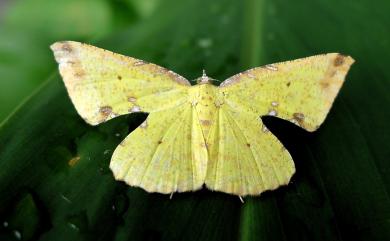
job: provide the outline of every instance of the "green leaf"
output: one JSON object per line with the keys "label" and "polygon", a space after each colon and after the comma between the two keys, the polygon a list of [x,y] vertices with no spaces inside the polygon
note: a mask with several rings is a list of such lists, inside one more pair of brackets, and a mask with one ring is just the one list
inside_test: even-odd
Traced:
{"label": "green leaf", "polygon": [[[289,185],[256,197],[247,197],[243,205],[236,196],[203,190],[192,193],[174,194],[171,201],[167,195],[151,194],[115,181],[108,166],[113,151],[123,138],[144,120],[145,115],[128,115],[95,127],[89,126],[78,116],[67,95],[63,84],[58,74],[53,75],[0,126],[0,225],[0,239],[20,239],[60,240],[300,240],[390,240],[390,234],[390,167],[388,161],[390,154],[389,111],[390,97],[387,93],[390,75],[386,70],[390,51],[388,23],[390,19],[386,10],[390,7],[388,2],[319,0],[315,1],[306,0],[287,2],[281,0],[243,1],[226,0],[214,1],[199,0],[177,1],[169,0],[158,6],[153,16],[96,43],[101,47],[168,67],[190,79],[198,77],[204,68],[212,78],[222,79],[250,67],[327,52],[340,52],[353,56],[356,60],[346,82],[325,122],[317,132],[309,133],[277,118],[264,118],[264,122],[280,139],[293,156],[297,171]],[[54,71],[54,63],[43,68],[47,74]],[[2,55],[5,60],[12,66],[13,56]]]}
{"label": "green leaf", "polygon": [[[10,1],[5,6],[6,10],[2,11],[0,30],[0,74],[1,78],[0,85],[0,122],[4,119],[12,110],[54,70],[55,64],[52,60],[52,55],[48,47],[52,42],[71,39],[83,41],[95,39],[100,39],[110,33],[124,28],[138,21],[140,13],[132,4],[126,4],[122,1],[86,0],[82,1],[74,0],[61,1],[41,0]],[[149,12],[154,10],[150,8]]]}

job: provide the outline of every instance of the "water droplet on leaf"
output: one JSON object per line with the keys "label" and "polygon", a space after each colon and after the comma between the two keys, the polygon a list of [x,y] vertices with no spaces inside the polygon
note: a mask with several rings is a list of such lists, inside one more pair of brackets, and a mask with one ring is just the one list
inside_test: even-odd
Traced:
{"label": "water droplet on leaf", "polygon": [[38,206],[42,208],[42,204],[37,205],[36,201],[31,192],[22,191],[18,200],[16,200],[16,204],[14,207],[10,207],[10,212],[6,219],[2,224],[4,228],[8,229],[11,235],[18,240],[29,240],[33,238],[37,233],[45,228],[45,224],[43,221],[44,213],[43,215],[44,210],[38,209]]}
{"label": "water droplet on leaf", "polygon": [[212,46],[213,42],[214,41],[210,38],[200,38],[198,41],[198,46],[202,48],[208,48]]}
{"label": "water droplet on leaf", "polygon": [[88,218],[86,214],[86,212],[85,210],[77,214],[69,216],[66,220],[69,227],[74,230],[78,232],[82,232],[87,230],[88,228]]}
{"label": "water droplet on leaf", "polygon": [[129,200],[126,194],[120,194],[115,197],[114,202],[112,206],[112,210],[115,212],[118,217],[123,215],[127,210],[129,206]]}
{"label": "water droplet on leaf", "polygon": [[13,233],[15,237],[17,240],[21,240],[22,239],[22,235],[20,231],[16,230],[14,230]]}

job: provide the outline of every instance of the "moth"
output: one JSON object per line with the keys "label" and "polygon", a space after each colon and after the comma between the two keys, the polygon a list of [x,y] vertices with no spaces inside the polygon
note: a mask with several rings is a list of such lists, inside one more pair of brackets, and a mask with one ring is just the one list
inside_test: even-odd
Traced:
{"label": "moth", "polygon": [[137,112],[149,113],[146,120],[123,140],[114,152],[110,164],[115,179],[125,181],[128,185],[140,187],[147,191],[169,194],[176,192],[196,191],[204,186],[210,189],[240,196],[258,195],[267,190],[273,190],[282,185],[287,185],[296,170],[291,155],[262,122],[261,116],[275,116],[291,122],[309,131],[315,131],[325,119],[343,83],[349,69],[354,60],[350,57],[335,53],[331,53],[257,67],[232,76],[224,81],[218,86],[213,85],[211,79],[205,73],[197,80],[197,84],[192,86],[187,79],[165,68],[137,59],[125,56],[82,43],[69,41],[55,43],[51,46],[68,93],[79,115],[89,124],[96,125],[121,115]]}

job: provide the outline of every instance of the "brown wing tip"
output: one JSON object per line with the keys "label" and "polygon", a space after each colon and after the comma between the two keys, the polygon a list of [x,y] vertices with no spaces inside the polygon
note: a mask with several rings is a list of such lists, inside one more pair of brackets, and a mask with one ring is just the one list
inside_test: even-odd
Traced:
{"label": "brown wing tip", "polygon": [[59,41],[54,43],[50,45],[50,49],[53,51],[64,50],[68,50],[68,46],[69,47],[72,49],[72,45],[73,46],[77,44],[81,44],[81,43],[74,41],[66,40],[64,41]]}
{"label": "brown wing tip", "polygon": [[313,132],[318,129],[325,119],[329,112],[342,86],[346,79],[350,67],[355,61],[351,56],[345,55],[338,53],[332,53],[332,56],[329,61],[329,66],[324,78],[320,80],[320,85],[325,97],[326,104],[324,107],[324,114],[321,119],[317,121],[317,125],[304,128],[308,131]]}
{"label": "brown wing tip", "polygon": [[50,45],[50,49],[55,52],[56,51],[60,50],[64,50],[64,48],[67,49],[71,44],[71,42],[69,41],[58,41],[60,42],[56,42]]}
{"label": "brown wing tip", "polygon": [[349,66],[351,65],[356,61],[350,56],[339,53],[334,53],[335,56],[332,63],[334,67]]}
{"label": "brown wing tip", "polygon": [[70,41],[63,41],[59,42],[56,42],[51,45],[50,44],[50,49],[53,51],[55,59],[60,64],[65,61],[64,60],[64,59],[72,55],[75,50],[74,46],[74,42]]}
{"label": "brown wing tip", "polygon": [[73,41],[58,41],[60,42],[56,42],[50,45],[50,48],[53,52],[57,62],[59,63],[62,61],[60,61],[63,57],[72,55],[76,50],[77,48],[81,43]]}

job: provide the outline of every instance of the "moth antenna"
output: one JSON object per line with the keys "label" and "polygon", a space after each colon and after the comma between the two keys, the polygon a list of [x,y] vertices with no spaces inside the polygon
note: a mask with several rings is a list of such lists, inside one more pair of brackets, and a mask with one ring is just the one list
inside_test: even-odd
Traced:
{"label": "moth antenna", "polygon": [[200,83],[209,83],[210,78],[208,77],[205,70],[203,68],[203,73],[201,78],[200,76]]}
{"label": "moth antenna", "polygon": [[169,199],[172,199],[173,195],[173,191],[170,195]]}
{"label": "moth antenna", "polygon": [[238,196],[241,202],[244,203],[244,201],[242,197],[240,196]]}

